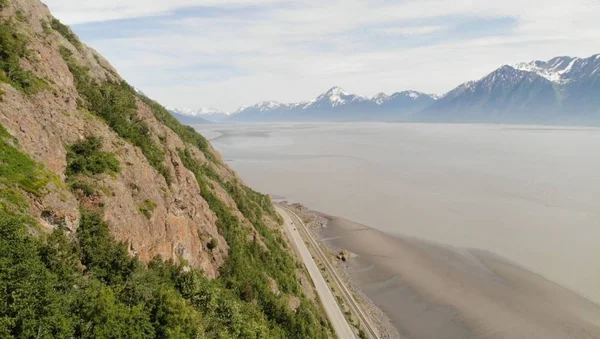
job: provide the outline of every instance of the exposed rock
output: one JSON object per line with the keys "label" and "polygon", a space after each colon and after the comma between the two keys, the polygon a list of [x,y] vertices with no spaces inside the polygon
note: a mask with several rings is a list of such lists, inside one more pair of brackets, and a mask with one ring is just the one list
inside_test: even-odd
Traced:
{"label": "exposed rock", "polygon": [[349,251],[345,250],[343,250],[338,253],[337,258],[342,261],[345,262],[349,260],[351,255]]}
{"label": "exposed rock", "polygon": [[[138,117],[148,125],[153,142],[162,147],[165,154],[164,165],[173,178],[169,185],[163,176],[152,167],[140,149],[120,137],[101,119],[77,106],[81,99],[74,82],[74,78],[59,51],[62,46],[71,51],[76,62],[89,70],[88,74],[97,81],[121,80],[112,66],[96,52],[85,45],[75,46],[55,30],[44,30],[44,23],[50,22],[52,17],[47,7],[37,0],[11,0],[11,5],[0,12],[3,19],[13,16],[17,9],[22,12],[27,22],[13,22],[27,37],[31,56],[24,60],[22,67],[31,71],[49,84],[49,88],[29,96],[5,83],[0,83],[0,90],[3,94],[0,103],[0,122],[18,142],[19,149],[43,164],[57,176],[56,182],[49,183],[44,197],[31,197],[31,214],[38,219],[43,229],[49,232],[61,222],[71,232],[76,231],[80,219],[79,206],[91,208],[103,207],[104,217],[116,239],[130,245],[130,253],[137,255],[142,261],[147,262],[157,255],[177,261],[183,260],[192,267],[202,268],[208,277],[214,278],[227,256],[229,246],[217,230],[217,218],[201,195],[201,190],[193,174],[183,166],[179,151],[186,148],[186,143],[173,131],[158,120],[150,108],[142,100],[137,99]],[[75,196],[66,181],[66,147],[88,136],[100,137],[103,141],[103,151],[114,153],[121,165],[121,171],[115,175],[103,175],[93,183],[99,193],[86,197]],[[220,159],[220,155],[209,146],[208,150],[217,161],[209,162],[206,155],[195,147],[187,147],[196,161],[211,168],[223,182],[240,179]],[[239,211],[234,201],[218,183],[210,182],[209,187],[248,228],[254,227]],[[139,206],[148,201],[156,205],[149,217],[140,213]],[[265,224],[274,228],[278,224],[266,215]],[[208,251],[206,244],[214,238],[218,246]],[[255,240],[264,247],[261,237]]]}

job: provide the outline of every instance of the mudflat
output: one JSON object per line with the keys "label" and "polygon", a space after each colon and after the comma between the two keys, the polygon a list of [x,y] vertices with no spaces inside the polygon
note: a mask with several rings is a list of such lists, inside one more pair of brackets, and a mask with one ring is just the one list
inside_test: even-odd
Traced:
{"label": "mudflat", "polygon": [[556,284],[505,259],[485,251],[465,249],[405,237],[391,236],[372,228],[340,218],[326,216],[329,224],[319,232],[322,240],[334,250],[345,249],[353,253],[348,263],[348,272],[359,289],[385,312],[402,336],[411,338],[600,338],[600,306],[577,294]]}
{"label": "mudflat", "polygon": [[461,248],[478,248],[497,254],[514,262],[600,304],[600,271],[598,267],[600,226],[600,156],[600,128],[545,126],[410,124],[367,123],[327,124],[283,123],[279,124],[204,125],[201,132],[215,136],[211,142],[248,185],[259,191],[370,226],[391,235],[413,237]]}

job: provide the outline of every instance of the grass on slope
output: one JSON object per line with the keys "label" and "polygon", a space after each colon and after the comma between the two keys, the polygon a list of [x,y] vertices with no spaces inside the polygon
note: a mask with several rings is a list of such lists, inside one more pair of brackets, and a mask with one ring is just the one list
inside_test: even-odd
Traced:
{"label": "grass on slope", "polygon": [[27,206],[26,201],[20,192],[23,191],[38,196],[42,194],[42,189],[55,177],[41,165],[37,163],[20,151],[14,145],[16,142],[0,124],[0,210],[9,210],[24,211]]}
{"label": "grass on slope", "polygon": [[[40,191],[50,176],[42,167],[17,149],[8,133],[0,125],[0,276],[0,289],[6,297],[0,305],[0,337],[5,338],[259,338],[286,338],[284,332],[269,321],[256,305],[244,302],[219,282],[206,280],[200,270],[184,271],[182,266],[156,258],[146,267],[135,258],[129,255],[127,245],[114,240],[101,216],[102,210],[81,210],[81,219],[76,233],[70,237],[65,233],[64,227],[59,225],[51,235],[35,237],[30,231],[37,223],[27,214],[28,202],[22,194],[26,191],[35,193]],[[12,200],[18,200],[18,208],[13,208]],[[5,200],[8,187],[11,201]]]}
{"label": "grass on slope", "polygon": [[34,75],[31,71],[26,70],[21,67],[21,59],[29,57],[29,51],[27,47],[28,43],[28,39],[22,34],[17,32],[12,22],[7,20],[0,19],[0,82],[10,83],[15,88],[27,94],[35,94],[49,85],[43,80]]}
{"label": "grass on slope", "polygon": [[[250,302],[256,301],[266,317],[280,329],[283,337],[290,338],[327,338],[329,331],[328,322],[320,314],[316,307],[303,296],[297,279],[295,262],[285,248],[285,242],[280,234],[269,229],[262,222],[263,211],[259,203],[250,199],[248,195],[239,191],[244,189],[235,182],[236,188],[231,189],[239,193],[233,196],[241,212],[254,224],[267,248],[265,251],[258,241],[258,235],[250,233],[249,229],[243,226],[236,216],[232,214],[230,210],[208,187],[207,179],[209,171],[186,152],[182,151],[180,157],[185,167],[194,173],[201,189],[202,195],[218,218],[217,225],[229,246],[229,257],[221,272],[219,280],[229,290],[245,301]],[[290,310],[287,304],[285,294],[297,296],[302,302],[296,311]],[[282,294],[275,293],[271,290],[269,278],[273,278]]]}
{"label": "grass on slope", "polygon": [[172,130],[185,142],[193,145],[203,152],[208,160],[215,162],[218,161],[210,150],[208,141],[191,127],[182,124],[167,111],[163,106],[143,95],[137,95],[141,100],[151,108],[156,118],[162,123]]}
{"label": "grass on slope", "polygon": [[81,107],[102,118],[119,136],[140,148],[148,161],[165,179],[169,184],[172,179],[171,174],[164,165],[165,154],[161,147],[153,141],[149,126],[138,117],[135,92],[126,82],[106,81],[100,84],[91,78],[88,69],[77,64],[72,55],[71,51],[62,46],[60,51],[74,78],[78,93],[86,101],[79,103]]}
{"label": "grass on slope", "polygon": [[67,148],[67,168],[66,172],[67,176],[71,176],[79,174],[88,175],[95,175],[105,173],[113,174],[120,172],[120,164],[113,153],[100,151],[102,144],[102,139],[92,136],[91,136],[74,144]]}

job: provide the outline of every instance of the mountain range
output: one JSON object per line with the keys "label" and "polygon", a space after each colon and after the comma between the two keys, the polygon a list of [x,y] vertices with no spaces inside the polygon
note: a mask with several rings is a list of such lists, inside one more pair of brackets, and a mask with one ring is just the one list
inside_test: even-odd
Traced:
{"label": "mountain range", "polygon": [[197,110],[187,109],[184,108],[182,109],[170,107],[166,107],[167,110],[181,122],[185,124],[206,124],[222,122],[229,117],[229,114],[219,110],[212,108],[201,108]]}
{"label": "mountain range", "polygon": [[261,102],[251,106],[245,106],[229,114],[214,109],[193,111],[177,109],[169,109],[185,124],[199,117],[214,122],[318,121],[394,121],[417,122],[466,122],[570,124],[600,124],[600,53],[587,58],[563,56],[544,61],[534,61],[502,66],[480,79],[463,83],[443,95],[434,95],[410,90],[390,94],[380,93],[371,98],[349,93],[339,87],[334,87],[310,101],[286,104],[273,101]]}

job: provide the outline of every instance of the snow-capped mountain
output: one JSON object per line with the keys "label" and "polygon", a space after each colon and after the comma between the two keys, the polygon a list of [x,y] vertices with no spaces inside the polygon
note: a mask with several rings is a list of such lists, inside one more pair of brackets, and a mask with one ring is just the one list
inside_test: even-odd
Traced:
{"label": "snow-capped mountain", "polygon": [[203,107],[199,109],[193,110],[194,109],[180,108],[166,107],[170,112],[179,116],[187,117],[186,121],[192,121],[196,118],[200,118],[209,122],[220,122],[226,119],[230,115],[218,109]]}
{"label": "snow-capped mountain", "polygon": [[258,111],[262,112],[275,110],[283,107],[287,105],[278,102],[272,101],[264,101],[251,106],[243,106],[239,108],[239,109],[232,113],[232,115],[236,115],[242,113],[242,112],[251,110]]}
{"label": "snow-capped mountain", "polygon": [[381,105],[386,102],[389,98],[390,96],[382,92],[380,92],[370,99],[378,105]]}
{"label": "snow-capped mountain", "polygon": [[216,122],[271,121],[396,121],[419,122],[473,122],[573,124],[600,124],[600,53],[587,58],[563,56],[544,61],[537,60],[502,66],[480,79],[463,83],[443,95],[427,94],[410,90],[390,94],[380,93],[370,98],[350,93],[339,87],[334,87],[311,100],[288,104],[274,101],[264,101],[251,106],[244,106],[229,115],[214,109],[189,110],[171,109],[176,114],[187,118],[200,117]]}
{"label": "snow-capped mountain", "polygon": [[518,123],[563,123],[584,124],[600,122],[600,54],[587,58],[579,58],[566,56],[553,58],[547,61],[534,61],[512,65],[504,65],[481,79],[464,83],[449,92],[418,115],[416,120],[442,122],[448,121],[459,122],[495,122]]}
{"label": "snow-capped mountain", "polygon": [[574,80],[589,76],[600,75],[600,54],[599,54],[586,58],[581,58],[565,56],[557,57],[551,59],[547,61],[540,61],[538,60],[525,63],[519,63],[513,66],[515,68],[521,70],[535,73],[555,83],[564,84]]}
{"label": "snow-capped mountain", "polygon": [[302,108],[306,110],[311,109],[333,108],[350,104],[355,103],[361,102],[368,101],[368,99],[364,97],[349,93],[339,87],[333,87],[325,93],[321,94],[316,98],[312,100],[306,105]]}
{"label": "snow-capped mountain", "polygon": [[274,102],[264,102],[251,106],[242,107],[232,114],[229,120],[234,121],[381,121],[396,120],[408,114],[413,113],[423,108],[435,100],[429,95],[414,91],[408,91],[396,93],[389,95],[382,93],[370,98],[350,93],[339,87],[333,87],[324,93],[309,101],[286,104]]}

